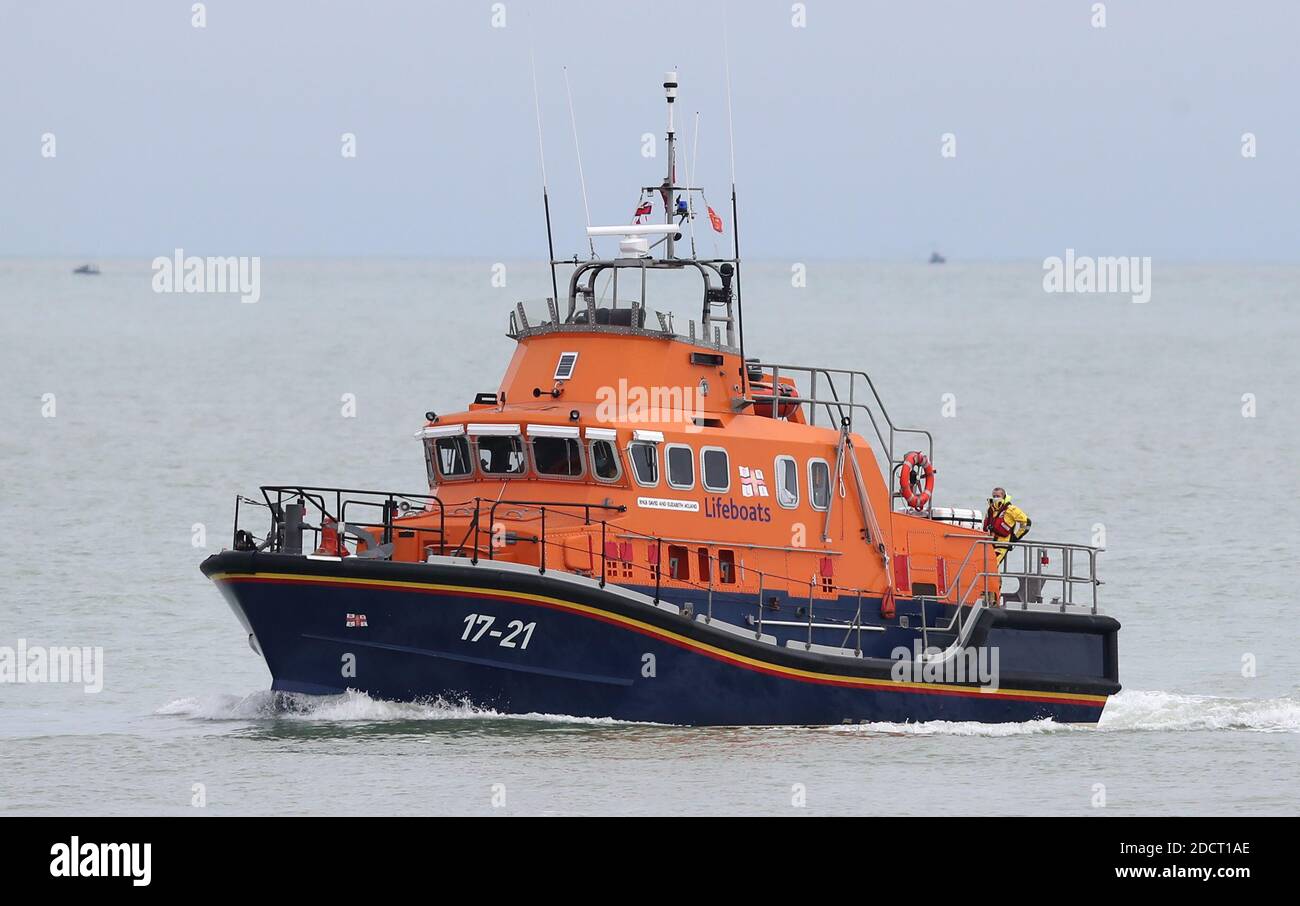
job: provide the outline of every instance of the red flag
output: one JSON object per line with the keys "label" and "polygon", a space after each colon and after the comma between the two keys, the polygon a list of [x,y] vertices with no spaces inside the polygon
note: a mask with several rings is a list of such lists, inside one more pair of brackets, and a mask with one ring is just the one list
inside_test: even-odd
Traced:
{"label": "red flag", "polygon": [[722,233],[724,229],[722,220],[716,213],[712,207],[708,205],[707,211],[712,228],[718,233]]}
{"label": "red flag", "polygon": [[653,209],[651,202],[645,202],[637,208],[634,216],[637,218],[650,215]]}

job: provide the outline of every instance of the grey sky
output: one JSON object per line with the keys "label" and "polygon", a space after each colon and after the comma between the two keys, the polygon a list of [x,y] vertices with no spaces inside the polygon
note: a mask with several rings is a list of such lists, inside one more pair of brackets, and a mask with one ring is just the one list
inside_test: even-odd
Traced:
{"label": "grey sky", "polygon": [[[557,253],[579,250],[583,217],[561,68],[569,65],[594,221],[624,222],[642,182],[658,180],[664,165],[639,153],[642,132],[663,132],[662,72],[679,67],[684,132],[701,110],[700,177],[720,213],[728,200],[721,3],[660,0],[645,3],[505,1],[507,28],[491,28],[492,2],[208,2],[206,29],[191,27],[190,2],[0,2],[0,255],[148,256],[181,247],[191,254],[543,257],[545,250],[528,54],[530,19],[541,86]],[[733,2],[730,26],[743,249],[752,258],[917,258],[935,245],[956,258],[1040,258],[1073,246],[1083,254],[1147,255],[1178,260],[1300,260],[1295,222],[1300,205],[1299,4],[1292,2],[1109,1],[1105,29],[1090,26],[1092,0],[1005,2],[860,2],[808,0],[806,29],[791,27],[791,2]],[[357,159],[339,154],[343,132],[357,134]],[[940,157],[940,135],[956,134],[957,158]],[[1241,157],[1241,134],[1257,135],[1258,158]],[[57,158],[41,158],[41,135],[56,134]]]}

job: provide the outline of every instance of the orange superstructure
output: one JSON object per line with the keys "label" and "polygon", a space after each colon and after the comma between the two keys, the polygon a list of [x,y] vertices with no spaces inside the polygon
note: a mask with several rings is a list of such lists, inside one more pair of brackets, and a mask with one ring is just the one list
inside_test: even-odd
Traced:
{"label": "orange superstructure", "polygon": [[[772,396],[774,370],[752,361],[743,373],[739,351],[678,336],[582,324],[548,323],[514,330],[518,345],[493,403],[479,402],[463,412],[436,416],[422,428],[431,487],[442,508],[401,518],[396,547],[396,559],[420,560],[429,553],[474,552],[484,558],[541,564],[541,506],[549,511],[545,535],[552,567],[646,583],[662,571],[661,582],[745,589],[763,579],[765,586],[829,594],[852,589],[873,597],[927,593],[943,599],[960,586],[969,589],[988,566],[971,554],[973,541],[986,535],[973,528],[893,509],[894,496],[864,435],[840,427],[809,423],[807,408],[836,409],[806,395]],[[777,374],[776,385],[794,387],[793,376]]]}

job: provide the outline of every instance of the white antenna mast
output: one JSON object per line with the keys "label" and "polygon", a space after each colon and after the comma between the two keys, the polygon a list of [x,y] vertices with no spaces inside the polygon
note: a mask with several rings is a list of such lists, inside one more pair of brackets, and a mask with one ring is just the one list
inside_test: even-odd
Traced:
{"label": "white antenna mast", "polygon": [[692,158],[689,171],[685,173],[685,178],[688,209],[688,218],[691,230],[691,244],[692,258],[697,257],[695,230],[695,220],[693,210],[693,192],[691,186],[691,173],[695,172],[698,156],[698,143],[700,114],[697,110],[695,114]]}
{"label": "white antenna mast", "polygon": [[544,146],[541,113],[530,17],[529,18],[529,53],[539,145],[539,158],[543,188],[543,195],[547,234],[549,260],[553,287],[553,299],[559,305],[558,289],[550,214],[548,184],[544,156]]}
{"label": "white antenna mast", "polygon": [[748,367],[745,359],[743,325],[743,312],[738,231],[738,212],[736,188],[734,126],[732,110],[732,93],[729,50],[728,6],[724,1],[724,62],[727,102],[731,181],[733,256],[735,263],[735,285],[736,313],[741,361],[740,373],[742,398],[748,395]]}
{"label": "white antenna mast", "polygon": [[729,46],[726,8],[724,5],[724,64],[726,88],[729,142],[730,166],[730,173],[734,196],[734,188],[736,179],[735,170],[735,152],[734,131],[732,107],[732,93],[729,57]]}
{"label": "white antenna mast", "polygon": [[[578,134],[567,67],[563,69],[574,140],[585,212],[587,226],[590,231],[592,225],[589,208],[587,192],[578,137]],[[589,245],[592,257],[595,258],[594,242],[589,235]]]}
{"label": "white antenna mast", "polygon": [[547,186],[547,177],[544,156],[544,148],[542,122],[534,50],[532,44],[530,31],[529,56],[538,136],[539,142],[539,160],[544,192]]}

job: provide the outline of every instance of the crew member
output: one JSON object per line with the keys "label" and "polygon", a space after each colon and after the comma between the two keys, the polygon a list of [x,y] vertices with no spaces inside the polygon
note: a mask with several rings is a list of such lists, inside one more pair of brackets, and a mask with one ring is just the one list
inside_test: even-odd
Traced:
{"label": "crew member", "polygon": [[1011,549],[1011,543],[1020,541],[1028,532],[1031,526],[1031,520],[1023,510],[1013,504],[1004,488],[996,486],[988,500],[988,506],[983,525],[984,530],[992,534],[996,543],[994,545],[999,570],[1007,554]]}

